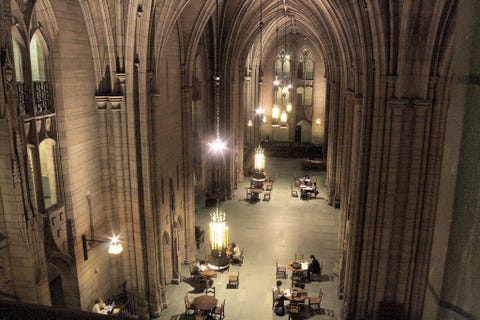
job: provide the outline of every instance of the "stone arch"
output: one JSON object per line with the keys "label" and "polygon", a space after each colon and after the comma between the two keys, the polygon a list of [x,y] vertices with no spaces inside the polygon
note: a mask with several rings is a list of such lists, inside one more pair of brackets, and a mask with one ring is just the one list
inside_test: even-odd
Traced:
{"label": "stone arch", "polygon": [[[78,289],[77,276],[75,270],[73,257],[56,251],[49,251],[47,258],[47,267],[49,286],[51,291],[50,294],[52,298],[52,306],[58,306],[53,303],[61,303],[64,305],[59,307],[78,309],[80,308],[80,300],[78,296]],[[54,292],[51,292],[53,288]]]}

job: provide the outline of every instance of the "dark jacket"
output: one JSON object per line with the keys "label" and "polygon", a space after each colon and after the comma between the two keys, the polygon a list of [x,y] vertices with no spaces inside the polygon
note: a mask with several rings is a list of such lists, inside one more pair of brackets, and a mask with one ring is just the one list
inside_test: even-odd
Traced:
{"label": "dark jacket", "polygon": [[313,258],[311,264],[309,266],[309,271],[315,274],[319,274],[321,269],[319,262],[316,258]]}

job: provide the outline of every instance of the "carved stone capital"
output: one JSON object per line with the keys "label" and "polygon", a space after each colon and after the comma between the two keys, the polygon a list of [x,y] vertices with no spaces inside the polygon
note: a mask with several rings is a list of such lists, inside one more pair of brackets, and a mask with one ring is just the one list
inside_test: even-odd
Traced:
{"label": "carved stone capital", "polygon": [[98,110],[106,110],[107,108],[108,97],[106,96],[95,96],[95,101]]}

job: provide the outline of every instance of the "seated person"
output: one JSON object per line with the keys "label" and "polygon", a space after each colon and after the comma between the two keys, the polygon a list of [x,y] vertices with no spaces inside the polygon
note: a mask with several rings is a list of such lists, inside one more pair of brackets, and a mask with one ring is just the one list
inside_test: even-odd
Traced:
{"label": "seated person", "polygon": [[320,275],[321,278],[321,267],[319,261],[314,257],[316,256],[312,255],[309,257],[311,258],[311,262],[308,267],[308,281],[311,281],[311,273]]}
{"label": "seated person", "polygon": [[200,267],[196,264],[192,264],[190,265],[191,271],[191,276],[195,277],[200,275]]}
{"label": "seated person", "polygon": [[274,310],[275,314],[279,316],[283,316],[285,313],[284,302],[287,298],[285,297],[285,293],[281,286],[283,283],[279,279],[276,283],[276,285],[273,289],[273,296],[275,300],[274,305]]}
{"label": "seated person", "polygon": [[231,259],[233,255],[234,249],[236,246],[236,244],[232,242],[227,249],[226,252],[228,258]]}
{"label": "seated person", "polygon": [[95,303],[92,308],[92,312],[97,313],[103,314],[107,314],[106,304],[104,303],[103,299],[99,297],[95,301]]}
{"label": "seated person", "polygon": [[241,251],[239,247],[234,243],[231,244],[235,245],[233,247],[232,253],[230,257],[231,261],[233,262],[240,263],[242,262]]}
{"label": "seated person", "polygon": [[314,182],[312,187],[312,191],[315,195],[315,197],[317,196],[319,192],[318,193],[316,182]]}

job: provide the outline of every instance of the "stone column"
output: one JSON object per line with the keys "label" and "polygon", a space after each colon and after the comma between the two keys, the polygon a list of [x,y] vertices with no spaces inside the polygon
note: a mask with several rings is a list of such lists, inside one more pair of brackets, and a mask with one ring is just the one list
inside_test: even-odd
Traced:
{"label": "stone column", "polygon": [[[344,125],[343,131],[344,133],[344,142],[342,146],[342,153],[350,156],[344,157],[341,166],[341,184],[340,189],[343,190],[341,197],[341,203],[346,204],[347,194],[348,194],[347,189],[349,185],[350,166],[350,162],[352,158],[351,149],[351,139],[353,122],[353,91],[346,91],[344,95],[345,102]],[[337,256],[343,251],[343,247],[347,216],[348,206],[344,205],[340,208],[339,222],[340,226],[337,250]]]}
{"label": "stone column", "polygon": [[330,90],[328,105],[328,144],[327,167],[327,171],[326,182],[328,191],[327,200],[329,205],[333,205],[334,203],[335,184],[336,168],[337,138],[338,140],[337,129],[337,105],[339,90],[336,82],[329,82],[329,86]]}
{"label": "stone column", "polygon": [[182,132],[183,138],[183,180],[184,210],[183,218],[184,222],[184,261],[188,263],[195,260],[196,254],[195,229],[194,197],[193,184],[193,169],[192,130],[192,87],[184,86],[182,89],[182,124],[183,128]]}
{"label": "stone column", "polygon": [[[409,173],[408,196],[407,206],[405,212],[405,217],[401,250],[401,256],[399,260],[399,271],[396,300],[405,303],[405,310],[409,310],[410,314],[406,316],[417,319],[421,314],[428,270],[430,251],[429,242],[433,232],[431,228],[433,219],[424,204],[426,185],[427,163],[430,144],[431,101],[427,100],[412,99],[414,121],[413,126],[412,147],[411,145],[412,156]],[[404,296],[410,296],[409,300],[404,300]]]}

